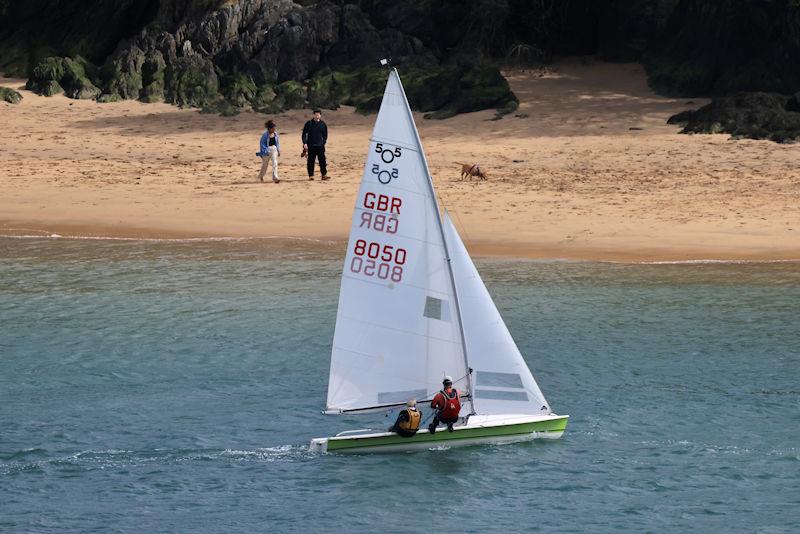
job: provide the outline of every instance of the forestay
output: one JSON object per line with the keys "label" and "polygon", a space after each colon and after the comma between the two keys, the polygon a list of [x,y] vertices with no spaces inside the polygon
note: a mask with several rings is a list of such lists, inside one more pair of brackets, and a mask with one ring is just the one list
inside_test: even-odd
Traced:
{"label": "forestay", "polygon": [[342,278],[332,354],[327,401],[327,412],[378,410],[403,403],[410,398],[429,399],[441,386],[442,377],[447,373],[457,380],[456,387],[468,394],[467,371],[453,285],[447,264],[440,217],[416,130],[397,72],[391,71],[371,140],[366,164],[354,211]]}
{"label": "forestay", "polygon": [[470,257],[448,214],[444,215],[445,234],[452,260],[452,267],[458,293],[469,361],[469,365],[474,369],[473,382],[474,386],[473,399],[475,411],[481,414],[550,414],[550,408],[532,374],[523,359]]}

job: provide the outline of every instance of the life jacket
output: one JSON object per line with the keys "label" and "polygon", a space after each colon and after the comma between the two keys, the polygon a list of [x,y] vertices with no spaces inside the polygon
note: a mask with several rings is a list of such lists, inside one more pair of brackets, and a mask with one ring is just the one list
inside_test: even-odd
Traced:
{"label": "life jacket", "polygon": [[440,404],[440,418],[447,419],[457,418],[461,409],[460,397],[457,389],[453,388],[449,394],[444,390],[442,390],[438,393],[441,394],[444,405],[443,408]]}
{"label": "life jacket", "polygon": [[398,428],[404,431],[412,433],[416,432],[419,428],[421,419],[421,414],[418,410],[414,409],[407,409],[403,410],[408,414],[408,421],[399,421]]}

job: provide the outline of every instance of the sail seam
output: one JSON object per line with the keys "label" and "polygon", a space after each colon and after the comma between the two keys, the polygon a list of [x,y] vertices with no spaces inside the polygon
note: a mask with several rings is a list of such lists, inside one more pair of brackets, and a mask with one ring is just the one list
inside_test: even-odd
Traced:
{"label": "sail seam", "polygon": [[434,336],[427,332],[425,334],[406,330],[389,327],[376,323],[365,321],[349,316],[342,314],[343,318],[365,325],[381,328],[390,331],[426,338],[453,344],[458,343],[450,339]]}
{"label": "sail seam", "polygon": [[[393,145],[415,153],[419,153],[419,151],[414,147],[405,144],[401,142],[400,143],[393,141],[389,144]],[[379,138],[374,136],[370,138],[370,142],[390,142],[390,138]]]}
{"label": "sail seam", "polygon": [[[412,288],[423,291],[430,295],[436,294],[448,296],[448,294],[441,291],[405,282],[391,282],[398,286]],[[351,280],[368,284],[376,285],[385,287],[388,284],[385,282],[381,282],[368,280],[344,273],[341,277]]]}

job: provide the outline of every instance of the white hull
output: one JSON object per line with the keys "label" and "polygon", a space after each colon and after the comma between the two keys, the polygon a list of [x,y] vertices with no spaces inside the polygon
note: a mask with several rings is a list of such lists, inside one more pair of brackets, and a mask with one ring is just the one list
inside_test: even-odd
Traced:
{"label": "white hull", "polygon": [[[413,438],[398,438],[397,434],[386,432],[367,432],[312,439],[309,448],[311,452],[324,453],[329,452],[329,444],[333,442],[336,446],[330,452],[343,453],[389,453],[427,450],[446,449],[457,447],[487,444],[505,444],[540,439],[559,439],[563,434],[567,416],[547,415],[549,416],[472,416],[466,425],[456,425],[452,433],[442,426],[432,437],[427,429],[420,430]],[[563,426],[544,430],[527,430],[541,425],[545,427],[554,422],[563,422]],[[509,428],[519,427],[524,431],[517,433],[507,433]],[[485,435],[470,435],[482,432]]]}

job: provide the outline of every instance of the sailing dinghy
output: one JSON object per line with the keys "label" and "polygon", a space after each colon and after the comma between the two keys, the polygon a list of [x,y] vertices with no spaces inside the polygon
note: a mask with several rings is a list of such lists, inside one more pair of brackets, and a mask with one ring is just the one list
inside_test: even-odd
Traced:
{"label": "sailing dinghy", "polygon": [[385,452],[482,443],[500,443],[540,438],[555,439],[562,436],[569,416],[554,415],[500,316],[447,212],[441,216],[427,162],[404,90],[396,69],[391,69],[377,118],[355,207],[343,271],[329,375],[326,414],[358,414],[390,411],[404,406],[408,399],[415,398],[426,417],[432,412],[426,405],[441,387],[442,378],[449,374],[462,395],[461,417],[451,433],[444,426],[432,435],[424,426],[410,439],[385,431],[357,430],[311,440],[311,450],[322,452]]}

